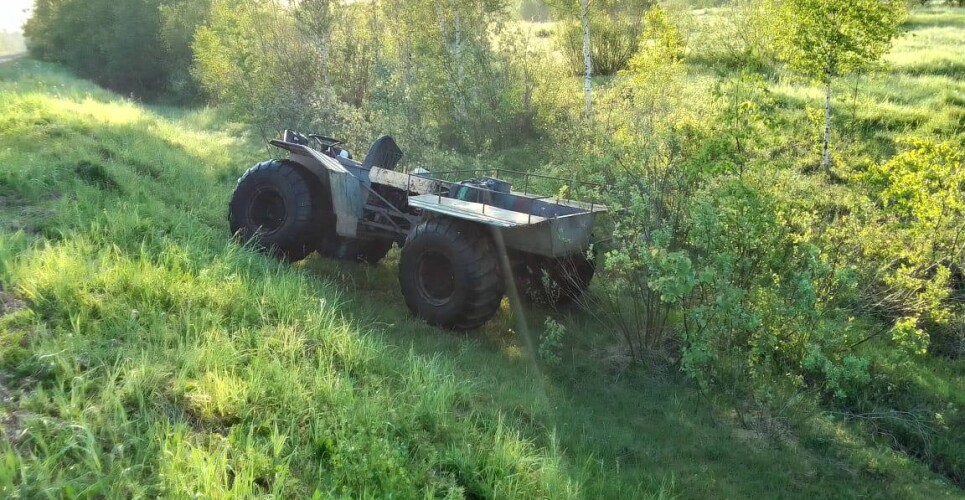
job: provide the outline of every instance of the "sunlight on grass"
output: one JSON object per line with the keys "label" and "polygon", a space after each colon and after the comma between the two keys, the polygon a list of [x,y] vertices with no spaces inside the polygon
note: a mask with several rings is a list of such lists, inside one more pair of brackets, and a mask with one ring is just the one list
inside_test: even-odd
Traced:
{"label": "sunlight on grass", "polygon": [[[230,241],[224,212],[238,174],[268,154],[259,134],[209,108],[194,110],[146,106],[102,90],[47,64],[22,61],[0,67],[0,286],[0,299],[17,305],[0,310],[0,396],[9,400],[0,405],[0,495],[26,497],[211,497],[506,498],[758,498],[776,495],[777,485],[804,497],[953,497],[960,491],[924,464],[895,449],[873,420],[857,421],[821,414],[806,426],[769,433],[737,424],[737,412],[719,412],[677,372],[629,368],[624,352],[591,316],[572,310],[529,309],[517,312],[504,300],[495,319],[473,335],[434,329],[408,313],[397,287],[398,248],[376,267],[313,257],[296,265],[278,262]],[[912,17],[913,34],[900,39],[889,59],[894,68],[864,78],[860,94],[848,98],[853,83],[844,78],[834,87],[842,102],[835,117],[851,126],[848,147],[889,146],[905,132],[944,134],[961,129],[964,84],[954,68],[965,58],[961,12],[938,9]],[[806,143],[812,135],[807,109],[821,105],[821,88],[777,75],[767,89],[776,123],[789,131],[780,141]],[[921,401],[965,404],[965,364],[923,363],[899,366]],[[790,196],[812,196],[814,210],[832,210],[847,193],[784,165],[776,158],[773,179]],[[538,362],[533,351],[548,316],[560,321],[567,331],[556,365]],[[721,76],[696,64],[683,94],[687,101],[705,100]],[[548,22],[523,26],[539,36],[539,47],[550,47]],[[960,454],[958,442],[930,448],[951,457]],[[523,168],[539,152],[524,151]]]}

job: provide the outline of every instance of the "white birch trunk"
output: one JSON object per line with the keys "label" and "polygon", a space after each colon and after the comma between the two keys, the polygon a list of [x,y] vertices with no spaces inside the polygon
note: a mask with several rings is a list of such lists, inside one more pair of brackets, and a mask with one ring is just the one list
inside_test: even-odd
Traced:
{"label": "white birch trunk", "polygon": [[581,16],[583,36],[584,75],[585,109],[585,117],[590,118],[592,111],[592,58],[590,44],[589,10],[590,0],[581,0]]}
{"label": "white birch trunk", "polygon": [[831,82],[831,78],[829,74],[826,83],[825,121],[825,123],[822,158],[822,168],[826,173],[830,173],[830,136],[832,124],[831,103],[832,95]]}
{"label": "white birch trunk", "polygon": [[450,33],[446,23],[447,19],[446,12],[440,1],[436,0],[435,4],[440,33],[443,44],[449,56],[449,61],[445,66],[448,77],[448,86],[453,105],[456,118],[461,121],[465,118],[465,99],[462,90],[461,74],[463,70],[461,39],[461,18],[453,0],[449,1],[450,10],[454,12],[454,41],[449,40]]}
{"label": "white birch trunk", "polygon": [[456,68],[457,110],[456,108],[457,116],[460,120],[465,120],[467,115],[466,90],[464,76],[463,45],[463,35],[461,19],[459,10],[455,10],[455,17],[454,21],[455,27],[455,38],[453,56],[455,60]]}
{"label": "white birch trunk", "polygon": [[323,39],[321,50],[321,59],[322,57],[321,65],[323,80],[326,87],[330,87],[329,61],[330,55],[330,49],[329,45],[330,41],[330,37],[326,34]]}

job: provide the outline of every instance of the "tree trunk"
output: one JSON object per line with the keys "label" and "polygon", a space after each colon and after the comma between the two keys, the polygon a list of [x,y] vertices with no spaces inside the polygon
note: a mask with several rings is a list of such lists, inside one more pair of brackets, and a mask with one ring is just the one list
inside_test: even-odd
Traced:
{"label": "tree trunk", "polygon": [[828,74],[826,82],[825,122],[823,146],[822,159],[822,168],[825,172],[825,173],[830,175],[830,137],[832,124],[831,105],[832,94],[831,83],[831,76]]}
{"label": "tree trunk", "polygon": [[592,58],[590,44],[589,10],[590,0],[581,0],[581,15],[583,38],[584,74],[585,108],[585,117],[590,118],[592,111]]}
{"label": "tree trunk", "polygon": [[461,18],[453,0],[449,0],[449,11],[454,12],[454,40],[450,40],[450,29],[447,24],[447,11],[439,0],[435,0],[436,12],[439,23],[439,30],[443,45],[447,53],[448,57],[444,64],[448,78],[448,85],[455,118],[460,122],[464,122],[466,118],[466,103],[462,79],[463,68],[462,53],[462,29]]}
{"label": "tree trunk", "polygon": [[326,87],[331,87],[329,68],[330,48],[329,44],[330,42],[330,38],[326,33],[321,50],[321,60],[320,64],[324,83]]}
{"label": "tree trunk", "polygon": [[456,86],[458,90],[457,101],[457,116],[461,121],[465,121],[467,117],[466,87],[465,87],[463,51],[463,35],[461,17],[459,11],[454,9],[455,13],[454,27],[455,27],[454,55],[456,66]]}

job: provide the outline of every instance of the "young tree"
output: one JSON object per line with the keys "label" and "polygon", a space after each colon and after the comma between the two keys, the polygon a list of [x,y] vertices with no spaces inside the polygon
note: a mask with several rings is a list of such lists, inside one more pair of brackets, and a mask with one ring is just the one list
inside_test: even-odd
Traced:
{"label": "young tree", "polygon": [[633,92],[634,109],[641,112],[636,124],[637,130],[641,132],[641,139],[647,140],[657,132],[663,119],[672,115],[678,106],[679,84],[686,72],[683,63],[685,44],[683,37],[665,9],[658,4],[648,10],[644,18],[645,27],[640,39],[640,48],[629,62],[628,68],[620,73],[629,83]]}
{"label": "young tree", "polygon": [[783,25],[781,34],[778,38],[781,55],[793,70],[822,83],[825,88],[825,123],[822,156],[822,168],[830,173],[830,151],[832,84],[834,78],[843,74],[867,68],[877,62],[890,47],[892,40],[899,34],[899,25],[905,13],[905,2],[900,0],[784,0],[782,8]]}
{"label": "young tree", "polygon": [[312,47],[318,51],[320,67],[325,85],[331,85],[331,79],[329,70],[331,50],[333,25],[335,21],[334,16],[338,6],[334,0],[302,0],[294,11],[295,16],[298,21],[297,25],[300,29],[300,34],[310,41]]}
{"label": "young tree", "polygon": [[592,58],[590,44],[590,35],[589,12],[590,0],[581,0],[581,20],[583,35],[584,78],[585,108],[585,113],[588,118],[592,112]]}
{"label": "young tree", "polygon": [[570,19],[579,18],[581,28],[582,42],[583,77],[585,102],[585,116],[589,117],[592,112],[592,91],[593,57],[591,49],[591,12],[590,7],[594,0],[548,0],[548,4],[553,10],[557,18]]}

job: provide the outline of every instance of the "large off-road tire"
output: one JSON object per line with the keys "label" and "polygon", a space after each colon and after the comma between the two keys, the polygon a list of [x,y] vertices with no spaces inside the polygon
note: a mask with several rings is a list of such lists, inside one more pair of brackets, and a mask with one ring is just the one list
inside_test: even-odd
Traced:
{"label": "large off-road tire", "polygon": [[280,255],[292,261],[301,260],[313,251],[325,237],[324,206],[316,181],[298,165],[286,160],[271,160],[254,165],[239,180],[229,206],[229,229],[243,242],[250,242],[262,251],[274,255]]}
{"label": "large off-road tire", "polygon": [[411,232],[403,246],[399,269],[399,278],[403,296],[410,311],[431,324],[456,330],[471,330],[483,325],[496,313],[505,291],[497,251],[488,232],[483,228],[453,219],[437,218],[422,223]]}
{"label": "large off-road tire", "polygon": [[551,262],[549,273],[552,280],[559,288],[560,293],[557,303],[567,303],[574,302],[581,298],[590,284],[595,274],[595,260],[589,260],[585,254],[575,254],[559,258]]}
{"label": "large off-road tire", "polygon": [[575,254],[555,259],[543,258],[532,258],[524,259],[514,266],[514,270],[516,285],[523,297],[536,304],[553,306],[570,304],[579,301],[589,286],[595,273],[595,263],[582,254]]}

